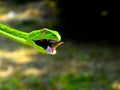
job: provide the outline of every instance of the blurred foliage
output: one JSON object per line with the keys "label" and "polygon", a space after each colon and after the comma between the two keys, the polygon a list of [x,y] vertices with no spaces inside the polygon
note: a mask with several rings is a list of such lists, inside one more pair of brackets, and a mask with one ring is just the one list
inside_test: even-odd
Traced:
{"label": "blurred foliage", "polygon": [[[119,57],[120,59],[119,52],[120,48],[117,48],[113,50],[112,47],[101,46],[96,44],[87,44],[83,43],[79,44],[72,42],[65,41],[64,45],[62,46],[58,49],[58,53],[54,56],[44,55],[39,53],[32,48],[22,45],[20,45],[16,43],[5,38],[0,40],[3,42],[0,46],[1,46],[0,53],[0,90],[18,90],[16,89],[25,90],[76,90],[119,90],[119,81],[120,71],[119,66],[120,62]],[[10,67],[11,65],[11,69],[9,69]],[[15,47],[17,48],[12,48]],[[113,51],[115,50],[116,52]]]}
{"label": "blurred foliage", "polygon": [[8,1],[12,3],[23,4],[23,3],[27,3],[33,1],[42,1],[40,0],[5,0],[3,1]]}
{"label": "blurred foliage", "polygon": [[3,7],[0,7],[0,22],[4,23],[12,27],[25,31],[30,31],[34,29],[39,29],[44,27],[49,28],[54,28],[54,29],[58,27],[59,20],[57,15],[59,11],[60,10],[58,10],[56,5],[57,5],[55,1],[45,0],[41,0],[39,1],[35,1],[23,4],[17,4],[19,5],[8,3],[10,2],[1,2],[4,3],[0,5]]}

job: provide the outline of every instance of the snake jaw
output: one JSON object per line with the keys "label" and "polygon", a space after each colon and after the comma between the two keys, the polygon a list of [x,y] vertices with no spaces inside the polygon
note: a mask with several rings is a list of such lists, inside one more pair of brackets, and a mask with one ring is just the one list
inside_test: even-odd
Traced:
{"label": "snake jaw", "polygon": [[[49,54],[53,55],[56,54],[57,50],[56,52],[56,48],[62,44],[64,42],[58,42],[54,40],[48,40],[45,39],[41,40],[34,40],[34,43],[39,46],[46,50]],[[54,46],[52,45],[55,44],[57,45]],[[58,44],[56,44],[56,43],[57,43]]]}
{"label": "snake jaw", "polygon": [[46,49],[50,54],[54,54],[52,55],[56,54],[57,50],[56,52],[56,49],[54,49],[49,46],[48,45]]}

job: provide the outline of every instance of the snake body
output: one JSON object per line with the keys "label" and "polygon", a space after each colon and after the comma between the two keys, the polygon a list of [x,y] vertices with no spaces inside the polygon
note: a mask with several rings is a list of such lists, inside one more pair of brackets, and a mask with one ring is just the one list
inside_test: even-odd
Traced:
{"label": "snake body", "polygon": [[[61,41],[61,37],[59,33],[57,31],[46,28],[43,28],[38,30],[34,30],[30,32],[29,33],[18,30],[10,27],[1,23],[0,24],[0,34],[10,39],[23,44],[29,45],[33,47],[39,51],[40,52],[45,54],[49,54],[53,55],[56,54],[56,48],[62,44],[64,42],[59,42]],[[58,43],[54,46],[52,46],[53,43],[57,42],[55,43]]]}

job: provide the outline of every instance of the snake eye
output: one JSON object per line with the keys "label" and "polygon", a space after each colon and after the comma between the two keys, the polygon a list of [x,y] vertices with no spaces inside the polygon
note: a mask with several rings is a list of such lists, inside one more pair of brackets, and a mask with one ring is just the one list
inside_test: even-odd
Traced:
{"label": "snake eye", "polygon": [[46,34],[46,32],[47,32],[45,28],[43,28],[41,32],[42,34]]}

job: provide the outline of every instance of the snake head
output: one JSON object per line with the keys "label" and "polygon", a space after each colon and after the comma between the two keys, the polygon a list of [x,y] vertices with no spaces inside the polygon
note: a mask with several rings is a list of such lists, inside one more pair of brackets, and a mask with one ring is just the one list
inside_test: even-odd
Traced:
{"label": "snake head", "polygon": [[36,30],[31,32],[30,33],[28,37],[28,43],[31,45],[35,48],[42,53],[49,54],[53,55],[56,54],[57,50],[56,52],[56,48],[62,44],[64,42],[59,42],[61,41],[61,37],[59,33],[57,31],[48,29],[46,28],[44,28],[40,30]]}

